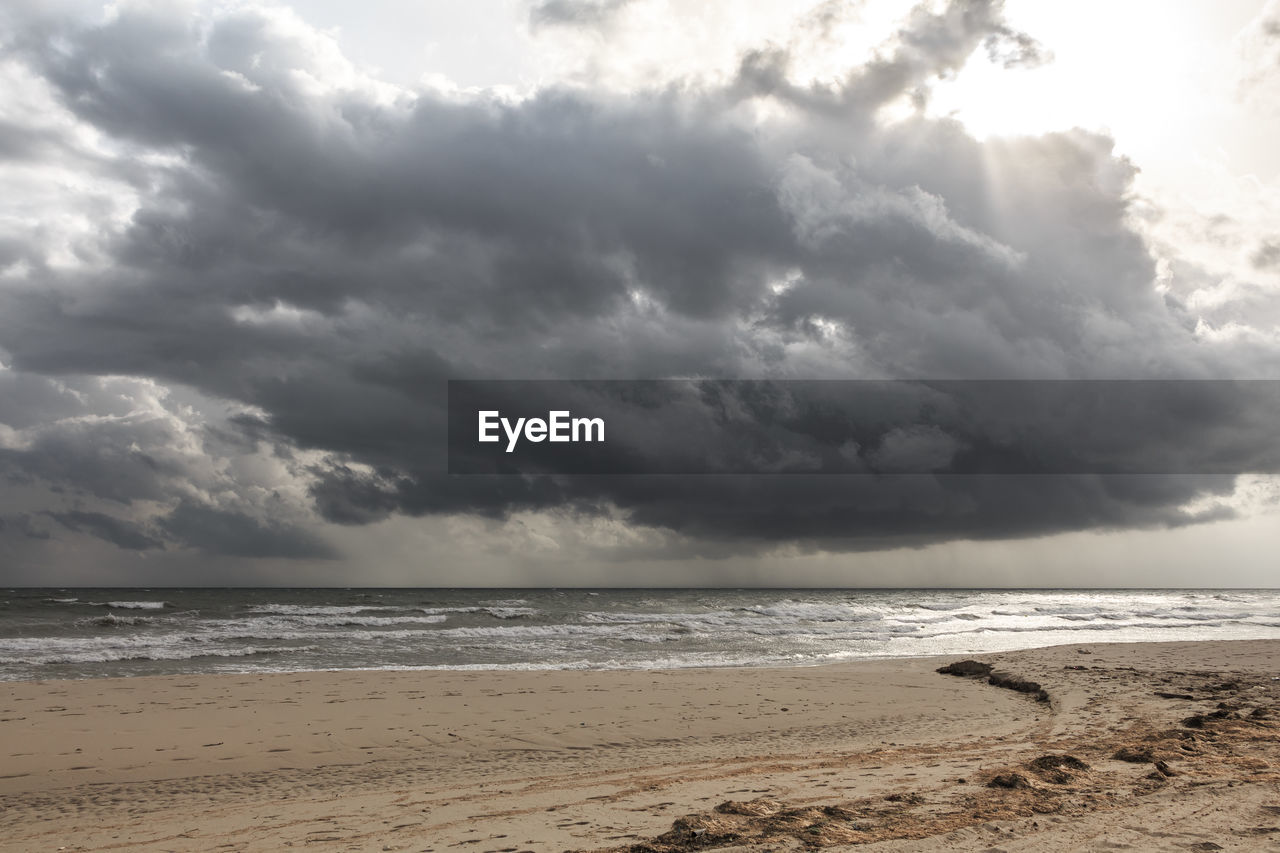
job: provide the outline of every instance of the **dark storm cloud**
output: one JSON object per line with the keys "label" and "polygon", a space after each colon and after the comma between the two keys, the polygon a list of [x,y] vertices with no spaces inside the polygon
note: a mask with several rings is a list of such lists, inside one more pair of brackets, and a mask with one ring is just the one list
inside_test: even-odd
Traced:
{"label": "dark storm cloud", "polygon": [[11,529],[16,530],[23,538],[43,541],[51,540],[52,535],[47,525],[38,524],[35,517],[28,513],[21,513],[9,518],[0,518],[0,532]]}
{"label": "dark storm cloud", "polygon": [[26,478],[34,478],[83,496],[90,496],[126,505],[136,500],[152,500],[165,497],[161,483],[164,466],[153,457],[136,447],[135,434],[145,435],[151,429],[139,424],[120,423],[112,425],[73,424],[44,432],[28,447],[19,450],[0,448],[0,469],[19,473]]}
{"label": "dark storm cloud", "polygon": [[17,526],[24,536],[30,539],[43,540],[50,540],[52,536],[51,532],[47,528],[43,528],[35,524],[33,518],[27,514],[23,514],[17,518]]}
{"label": "dark storm cloud", "polygon": [[[331,548],[287,519],[297,515],[270,493],[255,501],[253,495],[265,492],[259,443],[250,429],[205,428],[182,395],[161,389],[144,380],[79,378],[61,380],[0,369],[0,421],[8,430],[9,447],[0,447],[0,470],[11,489],[4,497],[23,505],[42,487],[68,503],[71,509],[15,514],[13,529],[24,538],[49,539],[50,528],[35,525],[38,515],[56,520],[61,526],[132,551],[197,549],[207,555],[296,559],[326,559],[335,556]],[[234,503],[238,508],[217,507],[190,496],[195,493]],[[159,514],[147,508],[173,506]],[[246,422],[248,416],[238,416],[233,422]]]}
{"label": "dark storm cloud", "polygon": [[239,513],[183,502],[158,522],[161,529],[185,546],[197,548],[207,554],[223,556],[301,559],[310,558],[328,559],[337,556],[331,548],[306,532],[288,526],[272,525]]}
{"label": "dark storm cloud", "polygon": [[[15,375],[117,374],[150,377],[256,407],[234,421],[247,440],[326,455],[307,467],[313,509],[330,522],[361,525],[399,513],[504,515],[517,509],[612,513],[716,542],[800,541],[851,549],[961,537],[1015,537],[1064,530],[1181,524],[1206,518],[1179,509],[1191,499],[1227,493],[1233,478],[811,478],[450,478],[444,476],[445,379],[470,377],[853,376],[945,377],[1214,376],[1263,369],[1193,340],[1194,319],[1154,291],[1154,261],[1128,219],[1133,165],[1113,154],[1110,139],[1081,131],[979,143],[952,121],[916,117],[883,125],[875,111],[901,97],[917,99],[980,48],[1007,66],[1038,61],[1042,49],[1004,23],[999,2],[956,0],[937,13],[917,9],[881,54],[834,85],[795,84],[786,48],[749,54],[728,87],[688,85],[631,94],[550,88],[521,101],[380,91],[279,15],[245,8],[201,20],[128,5],[100,26],[14,12],[10,53],[48,85],[63,108],[116,143],[95,161],[96,175],[139,193],[139,207],[122,227],[103,220],[78,267],[34,260],[24,278],[0,288],[0,341]],[[253,511],[198,505],[154,487],[158,459],[134,448],[127,421],[105,442],[69,422],[2,452],[14,470],[109,501],[168,500],[156,534],[216,554],[323,557],[329,551],[292,525],[271,523],[269,505]],[[742,117],[751,101],[783,106],[781,117],[751,124]],[[14,133],[0,148],[29,153],[36,142]],[[565,18],[571,5],[543,2],[533,13]],[[601,14],[620,3],[572,4]]]}
{"label": "dark storm cloud", "polygon": [[[79,510],[43,513],[68,529],[93,536],[127,550],[145,551],[169,547],[194,548],[208,555],[259,558],[310,559],[332,559],[336,554],[331,548],[311,535],[294,527],[260,521],[238,512],[221,510],[183,501],[172,511],[158,520],[153,530],[108,514]],[[34,529],[27,516],[21,516],[20,530],[29,537],[46,538],[50,534]]]}
{"label": "dark storm cloud", "polygon": [[72,531],[85,532],[112,543],[123,549],[140,551],[164,547],[161,542],[145,534],[131,523],[100,513],[79,511],[60,513],[50,512],[45,513]]}
{"label": "dark storm cloud", "polygon": [[633,523],[665,528],[704,542],[704,554],[751,553],[763,545],[789,540],[820,549],[861,550],[922,545],[945,540],[1018,538],[1084,529],[1177,526],[1231,517],[1234,511],[1220,506],[1188,513],[1179,507],[1198,498],[1229,495],[1236,479],[1231,475],[1060,475],[1056,476],[968,475],[959,477],[803,475],[769,476],[734,475],[611,477],[426,477],[389,480],[346,470],[323,471],[314,489],[319,509],[335,523],[367,523],[400,511],[416,514],[463,511],[497,518],[510,512],[555,507],[591,514],[614,508]]}

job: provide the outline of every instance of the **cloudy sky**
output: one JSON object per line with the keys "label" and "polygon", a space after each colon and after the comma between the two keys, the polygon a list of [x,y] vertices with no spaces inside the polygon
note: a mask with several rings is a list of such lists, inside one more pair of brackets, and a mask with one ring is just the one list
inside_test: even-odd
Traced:
{"label": "cloudy sky", "polygon": [[[1277,479],[1249,474],[1031,477],[823,476],[448,477],[445,472],[446,379],[1280,379],[1280,0],[928,0],[752,0],[297,0],[293,3],[8,0],[0,9],[0,584],[1117,586],[1272,585],[1280,532]],[[1210,451],[1228,430],[1216,423],[1201,436]]]}

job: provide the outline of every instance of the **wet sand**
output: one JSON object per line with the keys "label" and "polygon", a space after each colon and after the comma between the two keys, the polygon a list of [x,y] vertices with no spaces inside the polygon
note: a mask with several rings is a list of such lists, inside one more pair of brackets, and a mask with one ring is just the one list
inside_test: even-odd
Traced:
{"label": "wet sand", "polygon": [[1280,640],[1073,646],[978,656],[1013,679],[939,674],[935,669],[957,658],[878,661],[795,669],[730,669],[653,672],[343,672],[5,683],[0,692],[0,847],[6,850],[364,850],[465,851],[866,849],[875,850],[1280,850]]}

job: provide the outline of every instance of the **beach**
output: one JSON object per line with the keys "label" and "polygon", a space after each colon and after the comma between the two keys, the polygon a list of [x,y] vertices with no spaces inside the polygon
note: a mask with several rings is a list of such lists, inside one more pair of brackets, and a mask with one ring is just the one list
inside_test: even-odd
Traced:
{"label": "beach", "polygon": [[130,853],[635,853],[1280,851],[1280,0],[1054,3],[1025,0],[374,0],[0,0],[0,853],[111,851]]}
{"label": "beach", "polygon": [[915,658],[796,668],[653,671],[468,672],[364,671],[89,679],[7,683],[0,705],[0,829],[6,850],[450,850],[497,851],[757,849],[1011,850],[1132,848],[1146,850],[1280,849],[1280,641],[1248,641],[1073,645],[981,656],[981,661],[1043,690],[1048,697],[993,685],[990,678],[936,673],[954,658]]}

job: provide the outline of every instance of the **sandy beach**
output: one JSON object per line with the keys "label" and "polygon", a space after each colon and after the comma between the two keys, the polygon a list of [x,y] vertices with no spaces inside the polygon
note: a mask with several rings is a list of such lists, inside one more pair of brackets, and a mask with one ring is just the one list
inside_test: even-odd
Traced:
{"label": "sandy beach", "polygon": [[809,668],[601,672],[336,672],[5,683],[0,702],[0,833],[4,850],[363,850],[466,851],[883,849],[888,850],[1280,850],[1280,641],[1237,641],[1071,646],[980,656],[1012,690],[991,684],[991,677],[939,674],[936,669],[958,658],[878,661]]}

